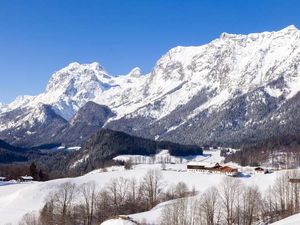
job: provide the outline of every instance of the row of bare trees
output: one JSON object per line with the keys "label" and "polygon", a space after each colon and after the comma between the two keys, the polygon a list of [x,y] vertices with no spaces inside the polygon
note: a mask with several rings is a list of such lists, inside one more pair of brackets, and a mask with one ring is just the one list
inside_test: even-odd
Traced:
{"label": "row of bare trees", "polygon": [[[171,157],[170,155],[166,156],[166,155],[161,156],[157,155],[149,156],[144,156],[140,155],[142,156],[133,156],[129,158],[126,162],[130,161],[131,164],[136,164],[134,165],[141,164],[156,164],[154,163],[161,164],[169,164],[173,162],[179,164],[181,164],[183,161],[183,157]],[[122,160],[116,160],[116,164],[124,165],[126,161]]]}
{"label": "row of bare trees", "polygon": [[261,194],[257,186],[252,187],[244,186],[241,184],[240,180],[228,177],[217,187],[210,188],[199,197],[188,198],[177,200],[163,211],[161,221],[161,225],[217,225],[223,224],[234,225],[232,224],[250,225],[257,221],[258,209],[260,208]]}
{"label": "row of bare trees", "polygon": [[268,224],[299,212],[299,185],[294,183],[289,183],[289,178],[294,177],[299,177],[299,172],[296,170],[285,173],[278,177],[273,185],[268,188],[262,193],[258,186],[249,186],[245,185],[238,179],[228,177],[224,179],[222,183],[215,187],[210,188],[199,196],[177,200],[165,208],[161,216],[161,225],[252,225],[257,223]]}
{"label": "row of bare trees", "polygon": [[59,185],[54,192],[50,193],[46,199],[45,204],[41,211],[37,214],[32,213],[25,215],[19,225],[90,225],[99,224],[103,221],[121,214],[130,214],[149,210],[159,203],[173,199],[185,197],[191,194],[186,184],[181,182],[173,186],[166,190],[164,188],[165,184],[160,170],[150,170],[139,180],[133,178],[129,179],[122,177],[111,179],[108,184],[101,188],[93,182],[85,183],[79,186],[69,182]]}

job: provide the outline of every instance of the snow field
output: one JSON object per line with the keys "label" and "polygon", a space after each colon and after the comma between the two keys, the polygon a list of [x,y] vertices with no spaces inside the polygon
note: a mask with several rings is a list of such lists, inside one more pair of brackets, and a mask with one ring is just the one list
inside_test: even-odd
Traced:
{"label": "snow field", "polygon": [[[94,171],[86,175],[74,178],[68,178],[53,180],[45,182],[35,182],[23,184],[13,184],[0,186],[0,211],[1,225],[9,222],[16,225],[23,215],[28,212],[40,210],[44,204],[44,200],[49,193],[57,188],[57,186],[66,182],[70,182],[79,185],[92,181],[94,181],[99,189],[103,187],[113,178],[123,177],[124,178],[135,178],[139,180],[146,174],[149,169],[160,169],[162,165],[158,164],[145,165],[143,164],[135,166],[133,170],[125,170],[121,167],[116,167],[114,172],[114,170],[107,172]],[[177,170],[184,170],[187,166],[184,164],[166,164],[166,170],[162,171],[164,186],[165,189],[180,182],[185,182],[190,189],[195,188],[197,191],[202,192],[212,186],[219,184],[226,176],[219,174],[206,174],[187,172],[180,172]],[[285,172],[283,171],[271,174],[254,176],[247,178],[235,178],[243,180],[243,183],[251,185],[254,184],[258,185],[262,191],[266,190],[273,183],[278,174]],[[153,209],[156,214],[158,216],[158,211]]]}

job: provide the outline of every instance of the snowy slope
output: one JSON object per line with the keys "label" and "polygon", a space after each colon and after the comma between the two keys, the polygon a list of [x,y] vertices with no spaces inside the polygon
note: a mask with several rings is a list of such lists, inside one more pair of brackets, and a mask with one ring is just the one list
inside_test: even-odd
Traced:
{"label": "snowy slope", "polygon": [[[17,109],[33,110],[41,104],[51,105],[57,114],[68,120],[88,101],[93,101],[99,104],[108,106],[116,115],[107,122],[107,127],[142,136],[165,139],[178,138],[179,132],[200,133],[191,128],[198,125],[195,121],[222,110],[230,110],[232,101],[246,94],[248,109],[240,126],[236,128],[235,121],[231,120],[222,125],[227,129],[252,128],[264,120],[272,117],[272,113],[287,101],[295,96],[300,89],[300,32],[295,26],[290,26],[276,32],[267,32],[244,35],[222,33],[220,37],[205,45],[188,47],[179,46],[170,50],[157,61],[152,71],[144,76],[139,68],[134,68],[128,75],[117,76],[109,75],[99,63],[86,64],[73,63],[53,74],[44,92],[36,96],[20,96],[3,111],[7,113]],[[268,113],[257,116],[250,113],[256,109],[251,108],[252,103],[260,102]],[[0,131],[18,127],[18,124],[12,124],[7,120],[0,120]],[[218,138],[221,134],[214,134],[213,131],[217,129],[216,124],[204,130],[212,129],[205,139]],[[25,123],[29,120],[37,120],[38,114],[32,113],[20,122]],[[190,140],[179,140],[189,143]],[[219,114],[213,117],[218,118]]]}
{"label": "snowy slope", "polygon": [[[103,187],[108,182],[113,178],[118,177],[141,179],[147,172],[150,168],[160,168],[160,165],[156,164],[154,165],[138,165],[132,170],[125,170],[121,168],[114,168],[109,172],[94,171],[86,175],[75,178],[67,178],[49,181],[47,182],[37,182],[25,184],[15,184],[0,186],[0,212],[1,222],[4,224],[10,222],[14,225],[18,222],[25,213],[38,210],[43,206],[45,197],[59,185],[68,181],[72,182],[79,185],[91,181],[95,181],[99,188]],[[167,185],[163,188],[167,188],[171,185],[174,185],[181,181],[187,183],[190,189],[194,188],[201,192],[208,188],[221,182],[225,175],[215,174],[203,174],[188,172],[178,172],[181,170],[185,169],[187,165],[181,164],[183,165],[167,165],[167,168],[173,168],[173,170],[166,170],[162,171],[164,181]],[[257,184],[262,190],[266,190],[274,181],[279,173],[272,173],[274,174],[254,176],[249,178],[239,178],[246,184]],[[143,218],[143,214],[139,216]]]}
{"label": "snowy slope", "polygon": [[131,221],[120,219],[110,219],[112,220],[108,220],[100,224],[103,225],[135,225],[137,224]]}
{"label": "snowy slope", "polygon": [[0,102],[0,114],[8,110],[7,105],[4,104]]}
{"label": "snowy slope", "polygon": [[296,215],[291,216],[279,221],[278,221],[274,223],[271,224],[274,225],[299,225],[300,223],[300,214],[296,214]]}

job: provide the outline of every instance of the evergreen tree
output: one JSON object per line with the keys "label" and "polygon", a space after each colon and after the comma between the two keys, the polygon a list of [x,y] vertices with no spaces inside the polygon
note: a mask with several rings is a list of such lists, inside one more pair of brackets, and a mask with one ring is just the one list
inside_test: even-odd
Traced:
{"label": "evergreen tree", "polygon": [[38,173],[37,167],[34,162],[32,162],[29,168],[29,170],[30,176],[31,176],[35,179],[37,179]]}
{"label": "evergreen tree", "polygon": [[39,172],[38,176],[40,181],[44,181],[48,180],[48,177],[46,173],[45,174],[41,168],[39,171]]}

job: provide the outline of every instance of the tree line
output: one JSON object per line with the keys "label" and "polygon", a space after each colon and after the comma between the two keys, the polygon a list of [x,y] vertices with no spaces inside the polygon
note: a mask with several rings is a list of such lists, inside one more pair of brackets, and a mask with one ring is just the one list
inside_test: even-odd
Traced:
{"label": "tree line", "polygon": [[245,185],[238,179],[227,177],[217,186],[211,187],[199,196],[192,198],[185,198],[177,200],[174,204],[168,205],[163,211],[161,216],[160,225],[242,225],[269,224],[299,212],[299,184],[289,183],[289,178],[294,177],[299,177],[300,173],[296,170],[287,172],[277,177],[275,183],[262,192],[257,185]]}
{"label": "tree line", "polygon": [[37,181],[45,181],[49,180],[49,175],[41,166],[37,166],[33,161],[31,164],[6,164],[0,165],[0,176],[5,177],[9,180],[18,180],[21,176],[25,176],[26,175],[31,176]]}
{"label": "tree line", "polygon": [[248,165],[253,166],[257,166],[267,161],[270,161],[270,165],[274,168],[296,168],[299,166],[300,158],[300,136],[290,135],[286,135],[284,136],[278,136],[270,138],[266,140],[261,141],[257,141],[250,144],[245,144],[241,146],[241,150],[227,156],[224,162],[228,162],[232,161],[238,163],[243,166],[247,166]]}

